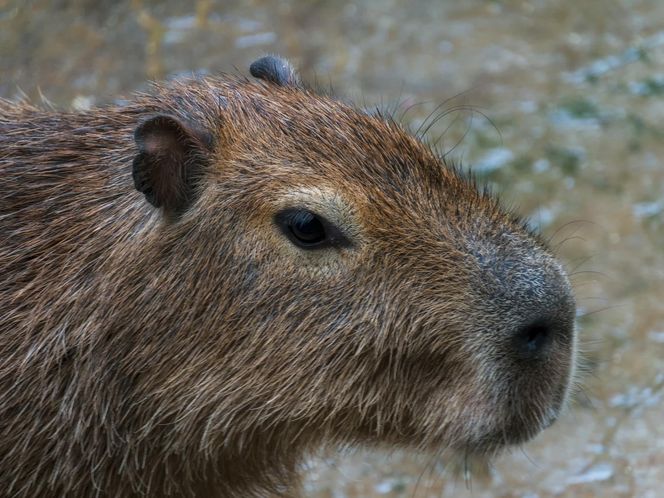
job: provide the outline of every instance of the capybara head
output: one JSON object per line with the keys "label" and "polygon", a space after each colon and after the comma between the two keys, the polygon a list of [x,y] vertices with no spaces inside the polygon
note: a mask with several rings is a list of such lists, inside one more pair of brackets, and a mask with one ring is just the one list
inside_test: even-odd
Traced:
{"label": "capybara head", "polygon": [[[322,443],[376,443],[423,448],[448,448],[483,454],[525,441],[553,422],[565,401],[575,365],[574,301],[567,276],[541,239],[456,168],[449,165],[389,117],[371,115],[305,88],[287,62],[268,56],[252,64],[253,82],[233,77],[192,80],[160,86],[124,105],[47,118],[35,111],[15,111],[12,118],[31,122],[31,133],[48,133],[48,124],[61,127],[60,139],[71,154],[56,154],[44,144],[29,167],[53,176],[53,164],[66,162],[71,173],[60,173],[62,195],[44,188],[66,205],[50,221],[64,231],[48,247],[52,255],[67,248],[66,257],[43,256],[63,277],[55,283],[41,281],[40,305],[51,298],[50,318],[10,322],[16,330],[37,327],[54,347],[62,335],[57,375],[67,376],[50,397],[69,396],[72,431],[60,430],[60,436],[103,449],[91,460],[116,461],[113,471],[100,472],[96,479],[111,486],[111,474],[128,482],[125,489],[190,494],[219,475],[226,493],[260,484],[275,489],[302,453]],[[15,377],[28,379],[24,363]],[[57,381],[42,374],[36,384]],[[18,286],[10,296],[20,301]]]}

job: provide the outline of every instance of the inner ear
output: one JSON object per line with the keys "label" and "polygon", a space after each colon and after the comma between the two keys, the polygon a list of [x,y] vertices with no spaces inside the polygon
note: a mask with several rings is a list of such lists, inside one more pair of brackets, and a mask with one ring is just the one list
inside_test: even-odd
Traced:
{"label": "inner ear", "polygon": [[132,171],[135,188],[144,194],[147,200],[156,207],[163,208],[166,213],[171,214],[181,213],[194,201],[204,167],[208,159],[212,141],[209,133],[187,121],[170,115],[162,114],[152,117],[139,124],[135,131],[134,136],[139,152],[134,158]]}

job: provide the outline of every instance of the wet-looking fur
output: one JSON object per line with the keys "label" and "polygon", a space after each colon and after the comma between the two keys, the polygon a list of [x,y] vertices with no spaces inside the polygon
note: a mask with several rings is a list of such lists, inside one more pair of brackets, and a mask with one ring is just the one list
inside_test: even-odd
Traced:
{"label": "wet-looking fur", "polygon": [[517,219],[390,119],[372,116],[302,87],[289,63],[273,57],[252,64],[253,81],[232,76],[176,81],[135,97],[127,104],[76,112],[59,112],[7,101],[0,103],[0,491],[5,496],[129,497],[138,496],[237,497],[296,494],[299,462],[323,444],[376,444],[488,454],[528,439],[555,420],[566,398],[575,363],[574,304],[566,274],[542,242]]}

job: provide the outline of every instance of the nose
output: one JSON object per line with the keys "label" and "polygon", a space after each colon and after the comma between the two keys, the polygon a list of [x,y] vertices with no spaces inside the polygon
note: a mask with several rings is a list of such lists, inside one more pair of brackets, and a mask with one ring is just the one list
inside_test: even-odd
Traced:
{"label": "nose", "polygon": [[570,284],[564,269],[542,250],[515,243],[494,246],[475,253],[481,269],[477,287],[498,316],[505,354],[520,361],[543,360],[552,355],[568,353],[573,349],[575,331],[574,326],[576,307]]}
{"label": "nose", "polygon": [[517,320],[518,325],[514,327],[511,338],[513,351],[520,360],[536,360],[546,358],[556,345],[567,346],[573,341],[574,327],[575,304],[568,286],[558,282],[552,282],[539,292],[529,293],[531,298],[516,309],[520,316]]}
{"label": "nose", "polygon": [[536,359],[545,356],[550,348],[555,336],[560,335],[566,335],[566,331],[559,325],[547,318],[538,318],[523,326],[517,328],[513,338],[513,347],[518,357],[523,360]]}

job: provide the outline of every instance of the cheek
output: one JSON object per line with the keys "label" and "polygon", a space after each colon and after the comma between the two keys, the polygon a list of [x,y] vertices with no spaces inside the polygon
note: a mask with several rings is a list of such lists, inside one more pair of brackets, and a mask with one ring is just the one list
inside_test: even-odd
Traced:
{"label": "cheek", "polygon": [[[340,280],[345,279],[350,281],[360,262],[357,251],[341,248],[302,249],[291,242],[269,218],[253,221],[249,226],[244,227],[235,246],[235,251],[239,257],[247,258],[260,267],[266,284],[304,286],[315,284],[320,285],[320,294],[326,293],[329,295],[331,291],[327,289],[329,283],[335,284]],[[344,298],[342,294],[331,297]],[[353,289],[346,289],[346,293]]]}

